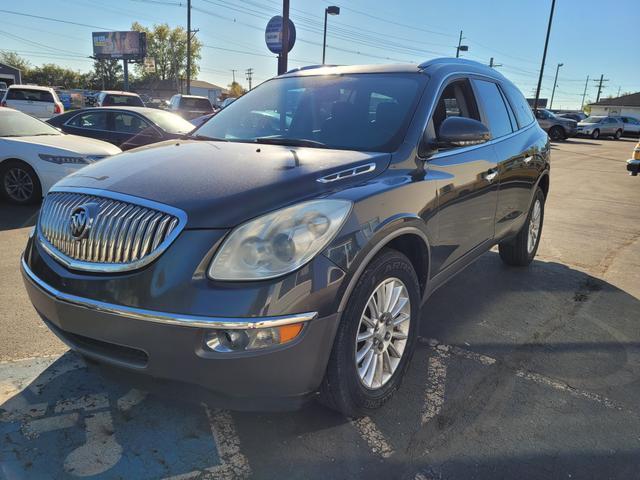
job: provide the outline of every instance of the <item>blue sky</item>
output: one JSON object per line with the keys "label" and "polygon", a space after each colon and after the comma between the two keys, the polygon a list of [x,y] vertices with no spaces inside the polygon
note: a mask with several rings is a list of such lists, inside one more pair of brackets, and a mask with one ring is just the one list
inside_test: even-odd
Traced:
{"label": "blue sky", "polygon": [[[439,56],[454,56],[460,29],[470,50],[462,56],[486,63],[493,57],[501,72],[513,80],[528,97],[536,84],[551,0],[402,0],[390,1],[368,0],[291,0],[291,17],[297,28],[298,40],[291,53],[290,68],[321,62],[323,13],[326,6],[334,4],[342,8],[340,16],[329,17],[327,63],[342,64],[416,62]],[[640,5],[637,0],[616,0],[614,9],[602,0],[557,0],[541,97],[550,97],[556,65],[562,62],[554,102],[554,108],[579,108],[587,74],[594,79],[604,74],[608,81],[603,96],[629,91],[640,91],[640,65],[637,58]],[[0,8],[0,49],[17,51],[35,65],[53,62],[81,71],[89,70],[93,62],[85,57],[91,54],[91,32],[98,28],[60,23],[12,14],[7,11],[50,17],[117,30],[127,30],[134,20],[146,25],[165,22],[173,26],[186,24],[186,0],[24,0],[20,2],[4,2]],[[267,49],[264,40],[264,27],[271,16],[281,12],[281,0],[193,0],[192,27],[200,30],[197,36],[205,45],[199,78],[224,86],[231,82],[233,69],[237,70],[235,78],[245,85],[244,70],[254,68],[254,85],[276,74],[276,59]],[[596,100],[595,82],[589,81],[586,98]]]}

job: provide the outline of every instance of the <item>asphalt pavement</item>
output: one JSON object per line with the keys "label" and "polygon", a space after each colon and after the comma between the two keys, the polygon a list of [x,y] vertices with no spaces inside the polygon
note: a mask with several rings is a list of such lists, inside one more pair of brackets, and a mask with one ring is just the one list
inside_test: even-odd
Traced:
{"label": "asphalt pavement", "polygon": [[553,144],[551,185],[538,259],[527,269],[506,267],[492,250],[433,295],[423,309],[420,343],[399,393],[372,417],[351,421],[314,403],[295,413],[238,413],[157,397],[106,378],[70,351],[44,327],[28,301],[18,270],[19,257],[38,209],[0,205],[0,479],[71,478],[134,478],[383,479],[553,479],[640,479],[640,187],[640,177],[626,176],[625,165],[635,141],[573,139]]}

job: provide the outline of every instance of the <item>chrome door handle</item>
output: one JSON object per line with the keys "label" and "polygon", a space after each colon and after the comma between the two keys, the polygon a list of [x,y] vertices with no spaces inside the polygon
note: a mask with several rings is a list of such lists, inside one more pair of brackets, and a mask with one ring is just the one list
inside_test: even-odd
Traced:
{"label": "chrome door handle", "polygon": [[492,170],[488,171],[484,178],[489,182],[491,182],[495,179],[498,174],[497,170]]}

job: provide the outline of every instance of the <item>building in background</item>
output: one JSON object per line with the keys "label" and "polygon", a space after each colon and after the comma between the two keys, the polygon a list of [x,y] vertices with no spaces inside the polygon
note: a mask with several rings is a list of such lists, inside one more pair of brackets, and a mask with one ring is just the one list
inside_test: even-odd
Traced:
{"label": "building in background", "polygon": [[[213,105],[219,105],[221,100],[220,96],[227,91],[224,88],[208,82],[200,80],[191,80],[191,90],[190,94],[193,95],[208,97]],[[182,86],[182,90],[180,93],[186,94],[186,80]]]}
{"label": "building in background", "polygon": [[8,86],[14,84],[21,84],[22,82],[20,69],[9,65],[0,63],[0,82],[4,82]]}
{"label": "building in background", "polygon": [[591,115],[616,116],[628,116],[640,119],[640,92],[624,95],[619,97],[603,99],[598,102],[590,104],[591,110]]}

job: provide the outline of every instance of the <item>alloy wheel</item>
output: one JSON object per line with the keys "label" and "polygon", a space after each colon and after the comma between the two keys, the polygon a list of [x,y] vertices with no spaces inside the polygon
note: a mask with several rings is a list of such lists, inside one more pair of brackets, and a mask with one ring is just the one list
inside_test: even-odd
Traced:
{"label": "alloy wheel", "polygon": [[389,381],[397,369],[400,363],[407,344],[411,319],[411,307],[408,290],[404,283],[399,278],[387,278],[376,287],[370,297],[362,313],[357,333],[355,355],[355,363],[359,379],[364,386],[369,389],[379,389]]}
{"label": "alloy wheel", "polygon": [[541,219],[541,213],[542,209],[540,200],[536,199],[533,207],[531,215],[529,221],[528,229],[527,250],[528,253],[531,254],[535,248],[539,235],[540,231]]}
{"label": "alloy wheel", "polygon": [[34,182],[29,172],[19,167],[12,167],[5,172],[4,179],[4,186],[6,194],[13,200],[19,202],[25,202],[31,199],[34,192]]}

